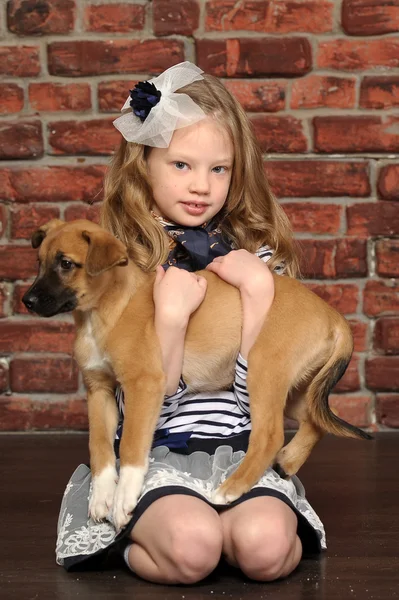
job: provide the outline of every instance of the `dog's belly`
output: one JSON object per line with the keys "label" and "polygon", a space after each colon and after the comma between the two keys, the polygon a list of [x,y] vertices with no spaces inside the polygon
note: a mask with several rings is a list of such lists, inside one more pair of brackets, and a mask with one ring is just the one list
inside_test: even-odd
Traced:
{"label": "dog's belly", "polygon": [[235,366],[241,342],[241,329],[242,325],[240,296],[238,290],[216,278],[208,289],[205,299],[199,308],[190,319],[185,340],[183,366],[182,372],[183,378],[188,387],[189,392],[207,392],[230,388],[234,382]]}
{"label": "dog's belly", "polygon": [[235,363],[238,355],[238,351],[225,353],[224,355],[209,352],[203,356],[187,351],[184,356],[182,376],[188,388],[188,393],[199,392],[210,392],[223,389],[228,389],[233,385],[235,370]]}

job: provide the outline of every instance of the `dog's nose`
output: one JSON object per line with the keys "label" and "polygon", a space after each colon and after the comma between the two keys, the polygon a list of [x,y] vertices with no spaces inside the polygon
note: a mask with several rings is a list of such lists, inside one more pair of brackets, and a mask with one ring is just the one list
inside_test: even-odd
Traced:
{"label": "dog's nose", "polygon": [[28,310],[33,311],[34,311],[38,301],[38,297],[32,294],[27,293],[23,296],[22,301]]}

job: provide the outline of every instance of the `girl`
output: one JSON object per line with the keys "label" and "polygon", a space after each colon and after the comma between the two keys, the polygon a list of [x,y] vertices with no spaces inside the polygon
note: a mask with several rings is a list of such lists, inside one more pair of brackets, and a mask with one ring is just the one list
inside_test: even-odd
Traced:
{"label": "girl", "polygon": [[[305,490],[297,477],[285,481],[270,467],[251,490],[228,507],[212,504],[213,492],[235,470],[244,457],[251,427],[249,398],[246,389],[247,358],[274,297],[272,271],[294,277],[298,271],[291,232],[286,217],[269,190],[264,173],[261,153],[244,110],[220,81],[187,62],[171,68],[155,79],[136,85],[115,124],[124,137],[107,175],[101,223],[127,245],[131,258],[146,271],[156,270],[154,293],[156,331],[159,337],[167,381],[167,393],[157,426],[144,487],[128,526],[117,535],[110,518],[102,523],[94,523],[87,515],[91,476],[87,465],[80,465],[69,482],[62,503],[58,527],[57,562],[69,570],[79,564],[98,564],[112,547],[121,551],[129,568],[140,577],[156,583],[195,583],[211,573],[222,557],[253,580],[269,581],[286,576],[296,568],[303,554],[317,553],[326,547],[323,525],[305,498]],[[206,292],[206,279],[193,272],[206,267],[240,290],[243,314],[242,343],[236,366],[235,381],[230,391],[189,394],[181,377],[184,339],[190,315],[201,304]],[[115,392],[121,418],[115,443],[116,457],[123,426],[123,389]],[[211,323],[208,344],[212,343]]]}

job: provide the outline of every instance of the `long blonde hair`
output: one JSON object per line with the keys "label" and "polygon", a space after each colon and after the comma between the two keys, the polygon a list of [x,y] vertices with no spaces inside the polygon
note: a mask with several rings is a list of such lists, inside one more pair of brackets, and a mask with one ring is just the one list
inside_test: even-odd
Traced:
{"label": "long blonde hair", "polygon": [[[233,243],[236,248],[243,248],[253,253],[266,244],[275,250],[268,264],[270,269],[284,261],[287,274],[294,277],[299,275],[298,261],[294,247],[294,241],[288,218],[270,190],[264,170],[261,149],[255,137],[250,121],[240,104],[218,79],[210,75],[204,75],[204,79],[182,88],[177,92],[188,94],[206,113],[219,121],[230,135],[234,150],[234,162],[231,183],[225,204],[219,214],[221,230]],[[101,212],[101,224],[125,243],[133,260],[146,271],[151,271],[167,260],[170,239],[160,223],[151,216],[152,192],[148,177],[146,159],[151,149],[147,146],[129,142],[123,139],[111,162],[105,178],[104,195]]]}

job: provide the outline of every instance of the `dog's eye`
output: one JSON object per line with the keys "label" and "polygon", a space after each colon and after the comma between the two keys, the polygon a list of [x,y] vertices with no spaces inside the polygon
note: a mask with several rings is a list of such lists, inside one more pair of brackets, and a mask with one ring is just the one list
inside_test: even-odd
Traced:
{"label": "dog's eye", "polygon": [[72,269],[73,265],[74,264],[70,261],[66,259],[62,259],[60,263],[62,269],[64,270],[68,270]]}

